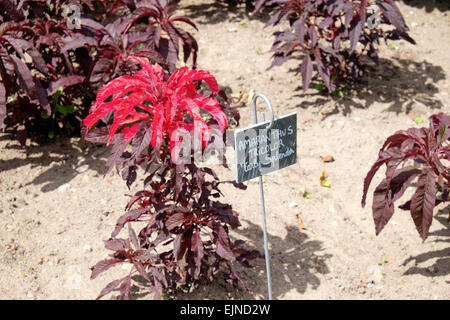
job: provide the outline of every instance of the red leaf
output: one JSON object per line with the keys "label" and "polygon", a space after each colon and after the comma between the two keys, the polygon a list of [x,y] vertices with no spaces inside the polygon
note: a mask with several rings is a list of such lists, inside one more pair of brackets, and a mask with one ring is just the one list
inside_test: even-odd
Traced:
{"label": "red leaf", "polygon": [[[220,92],[216,80],[209,72],[201,70],[190,70],[186,67],[176,70],[166,82],[162,68],[158,65],[153,65],[143,58],[135,56],[128,57],[140,63],[144,68],[132,76],[123,76],[111,81],[99,91],[89,114],[83,121],[89,131],[97,122],[109,115],[113,115],[113,123],[109,126],[108,145],[119,133],[124,136],[112,144],[121,144],[113,149],[112,156],[108,161],[107,166],[108,171],[117,164],[127,143],[133,140],[140,130],[141,122],[146,123],[145,128],[150,127],[150,140],[139,137],[135,143],[139,144],[138,151],[134,146],[135,152],[143,150],[146,146],[141,142],[149,143],[155,150],[160,146],[167,132],[169,138],[171,133],[178,129],[199,130],[199,134],[202,138],[202,146],[207,147],[212,129],[201,117],[200,108],[210,113],[217,122],[222,133],[227,129],[228,123],[227,117],[216,99],[212,98]],[[204,96],[198,93],[196,81],[205,81],[213,92],[211,97]],[[177,151],[180,143],[173,140],[170,144],[171,151]],[[194,124],[186,122],[189,114],[194,120]]]}

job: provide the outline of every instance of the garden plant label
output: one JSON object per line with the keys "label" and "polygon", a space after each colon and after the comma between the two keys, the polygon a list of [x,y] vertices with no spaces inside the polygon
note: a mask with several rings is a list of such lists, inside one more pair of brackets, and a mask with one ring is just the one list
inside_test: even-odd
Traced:
{"label": "garden plant label", "polygon": [[289,166],[296,163],[297,153],[296,154],[297,140],[297,114],[293,113],[274,120],[272,128],[268,129],[267,128],[271,121],[262,122],[240,130],[236,130],[235,135],[236,176],[236,182],[240,183]]}

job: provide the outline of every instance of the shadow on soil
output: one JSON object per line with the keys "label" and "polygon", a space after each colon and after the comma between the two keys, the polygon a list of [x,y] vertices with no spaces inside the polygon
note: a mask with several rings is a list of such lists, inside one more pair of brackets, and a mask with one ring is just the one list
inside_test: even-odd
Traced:
{"label": "shadow on soil", "polygon": [[447,0],[403,0],[404,3],[409,6],[420,8],[426,8],[424,9],[428,12],[432,12],[435,8],[436,9],[442,12],[450,10],[450,2]]}
{"label": "shadow on soil", "polygon": [[[15,140],[13,135],[5,134],[0,137],[0,141],[9,141],[4,148],[21,150],[27,156],[24,158],[13,158],[5,160],[0,160],[0,171],[14,170],[31,164],[31,168],[41,167],[46,169],[27,184],[42,185],[41,192],[48,192],[56,189],[60,186],[69,182],[78,175],[88,169],[94,170],[98,175],[104,175],[105,162],[105,157],[109,154],[107,150],[104,146],[88,145],[84,145],[83,141],[79,138],[76,142],[72,142],[67,138],[62,138],[50,144],[35,144],[25,147],[21,147],[19,143]],[[26,172],[18,171],[22,174],[27,174]]]}
{"label": "shadow on soil", "polygon": [[250,16],[253,9],[251,5],[240,4],[236,6],[231,6],[222,1],[213,1],[215,2],[206,1],[205,3],[191,4],[179,7],[184,11],[183,15],[191,19],[194,19],[201,24],[214,24],[223,23],[224,21],[233,22],[241,22],[256,19],[265,22],[271,17],[266,13],[260,13]]}
{"label": "shadow on soil", "polygon": [[[330,97],[324,96],[321,92],[317,91],[313,93],[299,94],[297,96],[308,99],[297,106],[301,108],[307,108],[319,105],[329,105],[330,99],[334,100],[334,109],[327,112],[327,116],[334,114],[341,113],[344,115],[351,113],[352,109],[366,109],[376,102],[384,103],[389,105],[386,111],[401,113],[408,113],[413,110],[415,104],[422,104],[432,109],[440,109],[444,106],[438,96],[439,92],[438,81],[446,79],[446,75],[443,69],[426,61],[418,62],[406,59],[396,58],[390,59],[380,59],[379,66],[368,65],[366,76],[349,86],[348,90],[344,89],[344,96],[340,98],[334,95]],[[302,91],[301,86],[296,89]],[[297,72],[297,70],[289,70],[292,72]]]}
{"label": "shadow on soil", "polygon": [[[414,261],[414,265],[404,272],[405,275],[418,274],[429,277],[444,276],[450,274],[450,222],[449,218],[450,212],[450,204],[446,208],[439,210],[434,219],[433,223],[439,223],[443,227],[436,231],[430,233],[427,241],[439,242],[443,242],[449,245],[447,248],[440,250],[427,252],[407,259],[403,262],[404,266]],[[434,260],[434,263],[426,267],[420,265],[428,264],[429,260]]]}
{"label": "shadow on soil", "polygon": [[[324,252],[321,241],[311,240],[307,234],[299,231],[297,226],[286,226],[287,235],[283,238],[268,234],[270,258],[272,287],[272,294],[274,299],[281,298],[292,290],[303,294],[308,288],[317,289],[320,285],[319,276],[330,272],[326,261],[333,256]],[[218,275],[215,281],[211,284],[199,287],[191,293],[184,293],[176,295],[175,300],[192,300],[213,299],[217,300],[232,299],[255,299],[240,283],[237,291]],[[246,268],[237,263],[235,265],[235,270],[246,286],[254,292],[256,296],[267,299],[267,284],[264,258],[252,261],[257,267],[252,269]],[[264,254],[263,239],[263,232],[260,226],[246,220],[247,227],[234,230],[240,235],[239,239],[248,239],[248,249],[256,248]],[[140,276],[135,276],[129,299],[149,298],[147,286]]]}

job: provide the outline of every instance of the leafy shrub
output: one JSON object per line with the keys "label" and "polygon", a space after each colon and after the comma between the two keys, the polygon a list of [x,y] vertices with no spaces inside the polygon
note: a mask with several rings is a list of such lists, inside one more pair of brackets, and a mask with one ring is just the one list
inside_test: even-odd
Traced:
{"label": "leafy shrub", "polygon": [[[415,191],[411,199],[399,207],[404,210],[409,210],[418,232],[423,240],[427,239],[432,220],[434,207],[443,202],[449,201],[450,168],[448,164],[450,160],[450,115],[440,113],[430,117],[430,128],[411,128],[407,130],[402,130],[387,138],[379,153],[378,160],[373,164],[364,181],[362,204],[364,208],[369,186],[375,174],[382,165],[386,164],[386,176],[376,188],[373,195],[372,211],[377,235],[383,229],[394,213],[394,202],[398,200],[416,179]],[[399,168],[400,164],[404,166]]]}
{"label": "leafy shrub", "polygon": [[[178,21],[196,27],[188,18],[172,16],[169,12],[171,8],[166,0],[118,1],[82,0],[49,2],[41,1],[19,1],[1,0],[0,7],[4,9],[3,22],[0,26],[0,74],[3,80],[0,84],[0,129],[31,126],[30,122],[39,124],[47,128],[51,125],[49,137],[54,136],[54,123],[60,128],[80,129],[79,122],[85,117],[98,89],[105,83],[121,75],[130,74],[136,71],[137,65],[129,63],[128,55],[145,57],[163,66],[171,72],[175,69],[179,51],[183,50],[185,63],[191,55],[195,67],[198,48],[197,43],[190,33],[173,24]],[[74,24],[67,12],[68,4],[80,9],[79,19]],[[54,96],[59,89],[58,101],[60,105],[71,106],[71,112],[60,113]],[[18,135],[23,144],[26,135]]]}
{"label": "leafy shrub", "polygon": [[[364,74],[364,66],[361,61],[361,56],[366,55],[378,65],[378,55],[376,45],[380,44],[380,39],[393,40],[404,39],[414,44],[414,40],[407,34],[409,30],[394,0],[289,0],[257,0],[254,13],[258,12],[267,7],[275,6],[280,7],[267,23],[266,26],[276,26],[286,20],[289,22],[289,28],[283,31],[274,33],[275,39],[271,50],[273,54],[271,67],[281,65],[293,57],[299,52],[303,53],[303,60],[300,67],[303,90],[307,90],[313,77],[313,73],[315,69],[331,93],[337,88],[338,84],[347,78],[358,78]],[[389,30],[384,30],[381,25],[390,26]]]}
{"label": "leafy shrub", "polygon": [[[132,196],[126,208],[127,212],[119,218],[110,239],[105,242],[105,247],[113,252],[108,259],[102,260],[92,267],[91,279],[95,278],[102,272],[117,264],[128,263],[133,265],[129,274],[108,284],[101,292],[99,299],[119,286],[121,299],[128,299],[132,276],[137,274],[149,282],[155,299],[160,299],[163,294],[170,294],[182,289],[193,289],[197,284],[213,280],[221,272],[229,282],[236,286],[240,279],[232,267],[235,260],[250,268],[249,260],[260,257],[260,253],[242,248],[243,241],[230,241],[228,229],[240,226],[238,215],[230,205],[219,202],[221,182],[211,168],[197,166],[194,162],[190,146],[189,156],[180,161],[180,145],[185,141],[179,139],[179,131],[199,135],[202,149],[212,142],[215,124],[219,127],[217,136],[220,140],[229,123],[225,112],[229,107],[220,103],[220,93],[216,80],[208,72],[192,70],[185,67],[177,70],[166,80],[161,66],[153,65],[138,56],[128,57],[138,62],[144,67],[133,76],[123,76],[113,80],[100,90],[88,117],[83,121],[89,131],[85,133],[86,141],[114,144],[107,163],[107,172],[113,168],[122,169],[122,175],[129,187],[136,179],[138,166],[146,166],[148,175],[144,181],[144,189]],[[129,235],[127,239],[116,238],[127,223]],[[111,114],[111,119],[104,121],[106,125],[93,128],[101,119],[105,120]],[[131,223],[142,226],[136,235]],[[244,184],[235,186],[244,189]],[[210,90],[202,89],[206,85]],[[202,115],[201,110],[208,112]]]}

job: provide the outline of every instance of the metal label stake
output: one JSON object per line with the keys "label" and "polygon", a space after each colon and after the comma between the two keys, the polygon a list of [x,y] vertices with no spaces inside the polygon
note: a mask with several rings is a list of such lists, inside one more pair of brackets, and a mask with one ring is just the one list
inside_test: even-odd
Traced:
{"label": "metal label stake", "polygon": [[[236,182],[239,183],[258,177],[259,181],[261,208],[267,278],[268,292],[268,299],[272,300],[271,280],[270,263],[268,245],[265,208],[263,184],[263,175],[286,167],[296,163],[297,155],[296,151],[297,147],[297,113],[292,113],[275,119],[273,109],[268,99],[263,95],[259,93],[253,97],[252,103],[254,116],[254,124],[246,128],[236,130],[234,134],[234,140],[236,163]],[[256,107],[256,102],[257,98],[262,98],[265,102],[269,110],[270,116],[270,120],[266,122],[264,113],[261,113],[262,122],[258,122],[258,117]]]}
{"label": "metal label stake", "polygon": [[[263,184],[263,180],[262,176],[259,176],[260,199],[261,203],[261,209],[263,230],[265,258],[267,278],[268,294],[269,300],[272,300],[271,273],[270,268],[270,263],[268,247],[267,231],[266,222],[265,206]],[[258,97],[261,97],[266,103],[268,107],[270,113],[271,121],[269,125],[265,128],[270,130],[273,124],[274,116],[273,109],[268,99],[264,95],[257,93],[254,97],[252,101],[253,110],[254,114],[254,124],[258,124],[258,119],[256,105],[256,101]],[[265,120],[265,114],[262,112],[261,114],[262,122],[266,121]]]}

